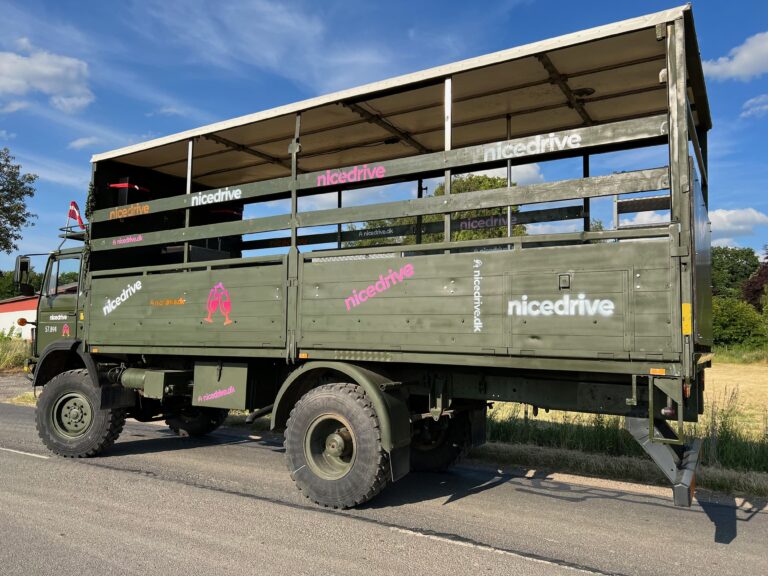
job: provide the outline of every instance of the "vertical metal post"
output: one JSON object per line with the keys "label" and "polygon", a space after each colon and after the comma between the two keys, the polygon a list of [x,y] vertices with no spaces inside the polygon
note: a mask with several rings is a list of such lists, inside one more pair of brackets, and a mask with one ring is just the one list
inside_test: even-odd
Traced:
{"label": "vertical metal post", "polygon": [[291,245],[289,249],[287,263],[286,294],[286,309],[287,313],[286,328],[286,361],[291,364],[297,358],[298,350],[297,342],[299,338],[298,311],[298,293],[299,255],[297,245],[297,235],[298,219],[297,215],[298,163],[298,155],[301,149],[300,140],[301,114],[297,112],[295,120],[295,130],[294,137],[289,146],[289,151],[291,155]]}
{"label": "vertical metal post", "polygon": [[[337,248],[341,250],[342,240],[342,225],[340,222],[337,226]],[[342,191],[340,188],[337,192],[337,207],[340,208],[342,207]]]}
{"label": "vertical metal post", "polygon": [[[190,210],[192,179],[192,169],[194,145],[194,139],[189,139],[188,142],[187,168],[186,173],[186,187],[185,191],[187,196],[187,206],[185,210],[185,228],[189,228],[190,224]],[[183,248],[183,263],[186,264],[189,260],[189,242],[185,240]]]}
{"label": "vertical metal post", "polygon": [[289,150],[291,154],[291,247],[297,247],[297,186],[298,164],[298,156],[300,149],[300,139],[301,113],[297,113],[295,120],[295,129],[294,138],[289,146]]}
{"label": "vertical metal post", "polygon": [[[507,236],[511,238],[513,229],[512,220],[512,206],[507,206]],[[512,167],[511,158],[507,160],[506,180],[508,189],[512,184]],[[511,115],[507,113],[506,120],[506,136],[507,140],[511,139]]]}
{"label": "vertical metal post", "polygon": [[[668,23],[666,31],[667,71],[667,88],[669,119],[669,154],[671,206],[671,220],[678,223],[680,233],[673,236],[672,243],[681,256],[672,258],[677,261],[679,271],[680,301],[682,307],[693,306],[693,288],[691,218],[690,169],[688,155],[687,80],[685,57],[685,41],[683,20],[679,19],[672,23]],[[692,362],[693,333],[686,334],[682,319],[682,310],[674,309],[673,324],[680,328],[681,341],[674,339],[676,346],[682,353],[683,378],[690,378],[695,368]]]}
{"label": "vertical metal post", "polygon": [[[583,220],[584,218],[583,229],[585,232],[589,232],[591,228],[590,199],[591,198],[583,198]],[[586,153],[583,157],[583,178],[588,178],[590,175],[590,156]]]}
{"label": "vertical metal post", "polygon": [[[445,78],[444,89],[444,133],[445,151],[450,151],[452,144],[452,78]],[[451,214],[447,212],[444,216],[444,242],[451,242]],[[444,178],[444,191],[446,196],[450,195],[451,191],[451,170],[446,168]],[[451,250],[446,250],[447,254]]]}
{"label": "vertical metal post", "polygon": [[[416,217],[416,244],[422,244],[422,231],[423,219],[421,215]],[[423,179],[419,177],[418,181],[417,194],[417,198],[422,199],[424,190],[423,185]]]}

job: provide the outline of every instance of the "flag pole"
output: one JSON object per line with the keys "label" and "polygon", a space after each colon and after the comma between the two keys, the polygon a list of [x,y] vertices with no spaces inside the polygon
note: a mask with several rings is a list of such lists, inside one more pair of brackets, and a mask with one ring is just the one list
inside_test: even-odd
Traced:
{"label": "flag pole", "polygon": [[68,208],[67,215],[67,220],[63,229],[64,234],[63,235],[62,241],[59,245],[57,249],[58,250],[60,250],[66,241],[67,239],[67,229],[71,218],[70,214],[70,210]]}

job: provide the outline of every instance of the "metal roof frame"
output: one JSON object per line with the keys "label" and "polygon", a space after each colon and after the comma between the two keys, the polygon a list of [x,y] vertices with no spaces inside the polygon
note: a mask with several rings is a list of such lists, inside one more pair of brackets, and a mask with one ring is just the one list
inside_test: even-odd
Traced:
{"label": "metal roof frame", "polygon": [[[547,78],[504,87],[496,92],[503,93],[549,84],[559,87],[567,103],[541,105],[534,109],[516,111],[511,114],[533,114],[566,106],[578,113],[585,125],[595,121],[585,108],[585,104],[642,95],[653,91],[655,86],[643,86],[613,94],[604,94],[594,98],[576,96],[573,89],[564,80],[628,66],[642,66],[644,62],[662,61],[657,56],[642,58],[562,75],[548,56],[552,52],[601,40],[653,28],[681,19],[685,21],[689,82],[698,121],[705,131],[712,127],[690,3],[672,9],[557,37],[333,93],[136,144],[93,156],[93,163],[109,160],[119,161],[131,155],[202,137],[225,147],[195,156],[195,161],[235,151],[255,157],[256,162],[212,170],[210,174],[241,170],[267,163],[288,170],[290,159],[253,148],[270,142],[239,143],[221,135],[225,131],[337,104],[358,116],[360,120],[336,124],[333,128],[353,128],[360,124],[373,124],[386,136],[373,139],[381,144],[396,142],[404,147],[401,154],[422,153],[432,148],[419,140],[420,135],[434,133],[443,127],[410,131],[402,130],[391,117],[434,108],[436,104],[411,107],[404,112],[379,114],[367,103],[373,99],[423,87],[438,86],[441,81],[454,75],[535,56],[547,71]],[[169,159],[153,164],[141,164],[151,169],[187,162],[186,155],[175,160]],[[338,146],[326,150],[319,149],[302,156],[303,160],[340,151]],[[494,94],[490,91],[484,94],[456,96],[454,106],[463,100],[485,98]],[[474,118],[466,124],[476,125],[494,118]],[[314,129],[301,133],[305,139]],[[356,143],[347,147],[351,149],[365,144]],[[272,142],[281,142],[285,138],[273,138]],[[205,177],[207,173],[198,173],[195,178]]]}

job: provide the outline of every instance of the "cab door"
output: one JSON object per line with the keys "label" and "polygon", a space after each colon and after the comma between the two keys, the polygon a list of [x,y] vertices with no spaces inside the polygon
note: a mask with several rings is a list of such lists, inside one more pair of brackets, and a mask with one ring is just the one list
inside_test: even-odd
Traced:
{"label": "cab door", "polygon": [[79,307],[81,258],[81,254],[59,254],[52,256],[49,260],[38,306],[37,326],[37,354],[42,353],[46,346],[57,340],[77,338],[77,314]]}

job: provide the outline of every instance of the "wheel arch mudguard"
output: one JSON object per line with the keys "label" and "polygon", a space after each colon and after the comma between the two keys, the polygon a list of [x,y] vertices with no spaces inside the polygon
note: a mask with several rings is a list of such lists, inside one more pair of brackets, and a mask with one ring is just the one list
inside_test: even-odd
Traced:
{"label": "wheel arch mudguard", "polygon": [[362,366],[345,362],[325,361],[307,362],[291,373],[283,383],[276,397],[271,419],[271,430],[281,430],[285,428],[290,412],[295,404],[306,392],[320,384],[320,378],[327,373],[339,373],[363,388],[372,403],[380,424],[382,447],[389,454],[393,481],[407,474],[410,469],[410,447],[411,437],[410,412],[405,401],[397,396],[386,392],[386,388],[395,384],[387,377]]}
{"label": "wheel arch mudguard", "polygon": [[63,339],[51,343],[44,349],[35,367],[33,383],[33,387],[43,386],[56,375],[70,369],[86,368],[95,386],[99,385],[97,367],[90,354],[83,351],[82,341],[75,339]]}
{"label": "wheel arch mudguard", "polygon": [[68,370],[80,368],[86,369],[94,387],[101,390],[101,409],[110,408],[130,408],[135,405],[137,393],[117,385],[102,385],[99,376],[98,367],[92,356],[84,350],[82,341],[74,339],[62,339],[49,344],[44,350],[38,361],[34,372],[33,387],[43,386],[55,376]]}

